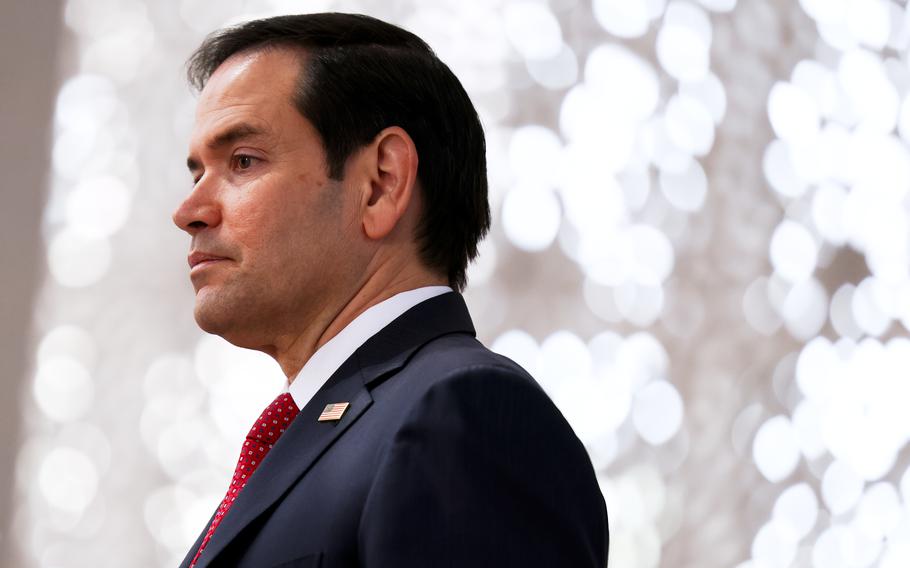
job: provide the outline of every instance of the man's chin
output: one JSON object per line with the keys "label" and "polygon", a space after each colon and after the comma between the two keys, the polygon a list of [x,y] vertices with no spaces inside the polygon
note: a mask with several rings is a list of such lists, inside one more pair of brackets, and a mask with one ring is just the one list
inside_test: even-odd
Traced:
{"label": "man's chin", "polygon": [[197,308],[194,313],[195,320],[199,328],[203,331],[212,334],[219,335],[223,335],[228,326],[227,327],[221,318],[213,317],[214,315],[205,310],[201,310]]}
{"label": "man's chin", "polygon": [[217,298],[212,297],[211,292],[204,287],[197,292],[194,313],[194,317],[197,324],[204,332],[223,336],[230,327],[230,316],[231,310],[227,309]]}

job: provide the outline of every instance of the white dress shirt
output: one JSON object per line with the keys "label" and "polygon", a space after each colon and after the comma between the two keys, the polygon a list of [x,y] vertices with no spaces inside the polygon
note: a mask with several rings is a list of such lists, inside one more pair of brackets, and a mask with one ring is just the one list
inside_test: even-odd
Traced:
{"label": "white dress shirt", "polygon": [[303,366],[293,381],[286,384],[284,392],[289,392],[298,407],[302,409],[329,378],[353,353],[369,339],[406,311],[420,303],[434,297],[454,290],[447,286],[427,286],[399,293],[369,308],[353,320],[335,336],[317,350]]}

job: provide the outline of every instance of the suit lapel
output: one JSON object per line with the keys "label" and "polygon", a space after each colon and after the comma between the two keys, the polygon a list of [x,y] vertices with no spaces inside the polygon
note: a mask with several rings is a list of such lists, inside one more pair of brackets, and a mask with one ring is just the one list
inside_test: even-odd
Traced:
{"label": "suit lapel", "polygon": [[[310,469],[315,462],[374,402],[368,388],[378,380],[390,376],[404,365],[419,348],[436,337],[450,333],[475,333],[461,295],[448,293],[428,300],[409,310],[361,346],[330,378],[302,410],[264,459],[218,527],[195,568],[206,568],[243,529],[275,503]],[[325,405],[339,402],[350,402],[339,422],[321,422],[317,420]],[[187,567],[201,541],[201,536],[183,564]]]}
{"label": "suit lapel", "polygon": [[[204,568],[249,524],[281,498],[284,494],[313,464],[318,458],[372,403],[372,398],[364,385],[355,362],[349,360],[338,371],[344,376],[334,384],[332,388],[320,390],[304,408],[266,456],[219,525],[196,566]],[[325,405],[337,402],[350,402],[340,421],[334,422],[321,422],[317,420]]]}

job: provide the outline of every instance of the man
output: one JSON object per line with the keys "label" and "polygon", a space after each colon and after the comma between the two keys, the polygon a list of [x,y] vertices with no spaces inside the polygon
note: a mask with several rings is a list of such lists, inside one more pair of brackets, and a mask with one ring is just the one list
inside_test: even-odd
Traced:
{"label": "man", "polygon": [[525,370],[479,345],[461,295],[466,269],[489,225],[483,132],[474,108],[457,79],[419,37],[364,15],[318,14],[257,20],[210,36],[189,60],[189,80],[201,90],[188,162],[194,181],[192,191],[173,215],[176,225],[191,235],[190,276],[196,292],[195,317],[201,328],[242,347],[261,350],[277,359],[290,384],[252,427],[226,497],[183,561],[183,567],[416,567],[459,566],[604,567],[608,542],[605,507],[588,455],[560,413]]}

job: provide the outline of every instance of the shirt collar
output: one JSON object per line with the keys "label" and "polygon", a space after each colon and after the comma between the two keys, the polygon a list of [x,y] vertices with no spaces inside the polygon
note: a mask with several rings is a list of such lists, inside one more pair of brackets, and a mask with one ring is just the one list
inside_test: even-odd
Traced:
{"label": "shirt collar", "polygon": [[289,392],[298,407],[302,409],[329,378],[361,345],[409,309],[424,301],[453,290],[447,286],[427,286],[399,293],[367,309],[353,320],[335,336],[317,350],[304,365],[290,384],[285,384],[285,392]]}

